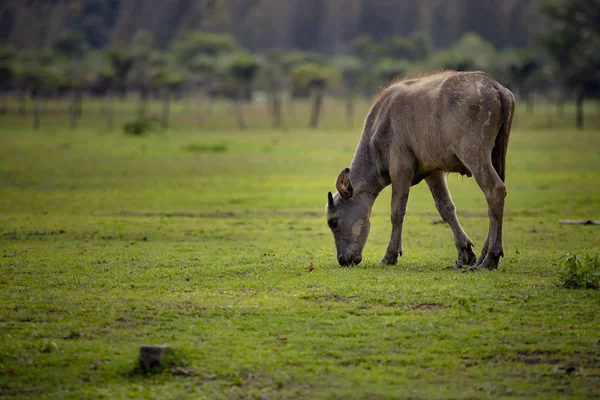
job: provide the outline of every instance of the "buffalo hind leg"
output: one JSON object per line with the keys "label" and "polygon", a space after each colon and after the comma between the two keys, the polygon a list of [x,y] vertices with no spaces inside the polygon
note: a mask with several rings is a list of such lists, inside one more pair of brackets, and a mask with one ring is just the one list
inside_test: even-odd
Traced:
{"label": "buffalo hind leg", "polygon": [[503,217],[505,198],[507,193],[506,186],[493,167],[490,159],[487,157],[477,165],[468,165],[476,181],[485,195],[488,205],[488,213],[490,221],[488,235],[485,241],[480,259],[472,269],[478,269],[483,268],[494,269],[498,267],[499,258],[504,255],[503,251],[502,230]]}
{"label": "buffalo hind leg", "polygon": [[384,258],[381,260],[380,265],[395,265],[399,255],[402,255],[402,234],[404,218],[406,211],[412,176],[409,170],[403,170],[399,173],[393,174],[392,179],[392,190],[391,213],[392,231],[388,247]]}
{"label": "buffalo hind leg", "polygon": [[472,241],[464,231],[457,218],[455,206],[451,198],[446,182],[445,175],[440,171],[428,175],[425,180],[432,194],[437,210],[444,221],[448,223],[452,230],[455,244],[458,252],[458,257],[454,269],[460,269],[464,266],[469,266],[474,264],[476,260],[476,255],[472,249],[474,245]]}

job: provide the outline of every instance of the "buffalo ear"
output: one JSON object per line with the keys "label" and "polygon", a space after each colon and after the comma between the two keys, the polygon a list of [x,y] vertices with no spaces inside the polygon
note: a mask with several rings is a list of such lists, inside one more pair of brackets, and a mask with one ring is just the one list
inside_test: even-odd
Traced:
{"label": "buffalo ear", "polygon": [[350,168],[345,168],[340,174],[337,179],[336,187],[341,196],[346,200],[352,197],[353,193],[353,188],[350,179]]}
{"label": "buffalo ear", "polygon": [[333,211],[334,205],[333,197],[331,192],[328,192],[328,209]]}

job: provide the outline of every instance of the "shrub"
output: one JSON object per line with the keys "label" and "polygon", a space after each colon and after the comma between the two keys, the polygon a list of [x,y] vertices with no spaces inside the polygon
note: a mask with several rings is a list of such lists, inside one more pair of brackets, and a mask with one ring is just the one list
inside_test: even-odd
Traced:
{"label": "shrub", "polygon": [[600,289],[600,255],[597,254],[592,256],[587,255],[581,258],[576,255],[570,254],[566,254],[562,259],[559,265],[558,273],[561,286],[568,288]]}
{"label": "shrub", "polygon": [[151,122],[147,119],[138,119],[133,121],[125,123],[123,127],[125,135],[126,134],[135,136],[139,136],[143,135],[149,131],[151,127]]}
{"label": "shrub", "polygon": [[184,149],[191,152],[210,153],[225,153],[228,149],[226,144],[215,144],[213,145],[192,143],[185,146]]}

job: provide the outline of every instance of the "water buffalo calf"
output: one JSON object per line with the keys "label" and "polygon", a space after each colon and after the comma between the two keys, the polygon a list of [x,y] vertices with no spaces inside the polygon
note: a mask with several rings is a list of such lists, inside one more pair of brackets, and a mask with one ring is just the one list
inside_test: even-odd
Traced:
{"label": "water buffalo calf", "polygon": [[[516,99],[511,92],[483,72],[464,72],[446,71],[425,77],[400,81],[383,90],[367,116],[360,142],[350,166],[341,172],[336,183],[337,192],[334,196],[329,191],[326,212],[327,222],[334,236],[338,260],[341,265],[359,264],[362,259],[362,252],[370,230],[370,212],[378,195],[387,185],[392,184],[391,218],[392,234],[382,264],[395,264],[402,253],[402,229],[410,188],[424,179],[429,187],[440,215],[451,226],[458,255],[455,268],[462,269],[496,268],[503,253],[502,226],[504,203],[506,194],[505,175],[506,154]],[[486,197],[489,210],[489,231],[478,260],[472,249],[473,243],[459,224],[454,206],[447,187],[444,173],[456,172],[474,178]]]}

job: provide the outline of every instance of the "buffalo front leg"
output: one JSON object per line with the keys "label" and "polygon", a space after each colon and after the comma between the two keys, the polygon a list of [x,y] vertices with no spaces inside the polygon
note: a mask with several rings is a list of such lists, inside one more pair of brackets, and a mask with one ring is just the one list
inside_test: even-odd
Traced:
{"label": "buffalo front leg", "polygon": [[430,174],[425,180],[432,194],[437,210],[444,221],[448,223],[452,230],[455,244],[458,252],[458,256],[454,269],[460,269],[464,266],[474,265],[476,259],[476,255],[472,249],[474,245],[472,241],[464,231],[457,218],[455,206],[451,198],[446,182],[445,175],[441,171]]}
{"label": "buffalo front leg", "polygon": [[384,257],[380,263],[380,265],[395,265],[399,255],[402,255],[402,231],[404,218],[406,211],[410,188],[411,179],[407,176],[404,177],[392,182],[391,220],[392,224],[392,231],[388,247]]}

